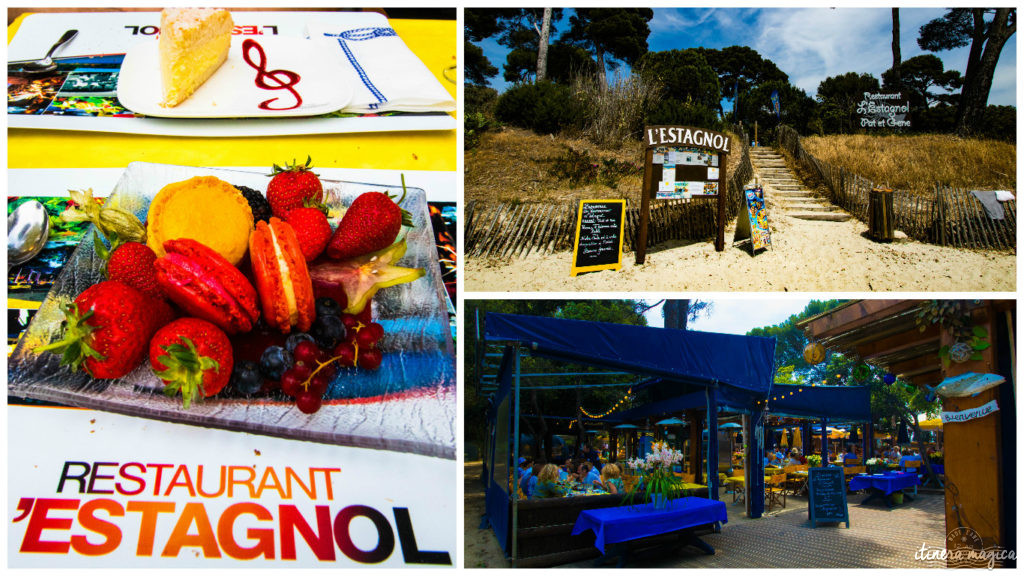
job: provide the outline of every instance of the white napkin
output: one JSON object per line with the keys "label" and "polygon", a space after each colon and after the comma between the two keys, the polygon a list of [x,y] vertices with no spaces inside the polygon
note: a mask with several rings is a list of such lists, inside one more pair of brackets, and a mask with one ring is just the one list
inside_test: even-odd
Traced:
{"label": "white napkin", "polygon": [[356,113],[370,113],[394,111],[417,112],[447,112],[456,110],[456,103],[431,72],[406,45],[385,20],[383,25],[367,27],[364,22],[349,26],[312,22],[307,25],[310,38],[339,51],[347,69],[351,71],[355,88],[352,102],[342,111]]}

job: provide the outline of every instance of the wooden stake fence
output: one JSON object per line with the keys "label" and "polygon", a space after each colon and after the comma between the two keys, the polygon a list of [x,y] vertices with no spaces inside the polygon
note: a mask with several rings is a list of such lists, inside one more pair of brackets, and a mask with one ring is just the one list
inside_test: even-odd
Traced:
{"label": "wooden stake fence", "polygon": [[[901,191],[894,191],[894,226],[912,238],[924,242],[961,248],[1016,250],[1016,201],[1002,202],[1005,217],[1001,220],[991,220],[980,202],[967,190],[936,185],[933,197]],[[806,151],[797,132],[787,125],[778,128],[777,143],[798,161],[816,173],[825,184],[829,194],[829,200],[863,222],[867,222],[870,191],[876,184],[867,179],[818,159]]]}
{"label": "wooden stake fence", "polygon": [[[531,203],[512,204],[471,201],[464,208],[465,232],[464,249],[468,257],[524,258],[533,253],[553,253],[572,249],[578,205]],[[715,202],[702,199],[657,201],[651,208],[651,223],[648,234],[648,247],[674,240],[701,240],[714,237],[716,229],[716,217]],[[730,168],[731,173],[727,184],[727,221],[737,216],[743,203],[743,189],[753,176],[747,137],[740,129],[734,127],[733,132],[738,135],[741,152],[735,169]],[[639,202],[629,202],[625,217],[624,250],[634,251],[640,220]]]}

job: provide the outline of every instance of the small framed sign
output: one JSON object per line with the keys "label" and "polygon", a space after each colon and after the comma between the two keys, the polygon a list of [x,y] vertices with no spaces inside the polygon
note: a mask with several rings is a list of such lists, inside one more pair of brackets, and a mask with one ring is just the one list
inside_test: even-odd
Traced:
{"label": "small framed sign", "polygon": [[625,217],[625,199],[589,199],[580,201],[573,252],[571,273],[573,277],[579,273],[610,269],[617,270],[621,268],[621,258]]}

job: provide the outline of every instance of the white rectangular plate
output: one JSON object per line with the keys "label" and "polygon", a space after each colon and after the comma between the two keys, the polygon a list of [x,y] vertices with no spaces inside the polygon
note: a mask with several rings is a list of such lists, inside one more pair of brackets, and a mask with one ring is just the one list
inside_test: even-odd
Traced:
{"label": "white rectangular plate", "polygon": [[134,112],[154,117],[195,118],[276,117],[310,116],[337,111],[345,107],[352,98],[353,88],[336,54],[324,49],[314,42],[302,38],[265,36],[253,39],[235,36],[232,41],[227,59],[213,75],[189,98],[175,107],[162,106],[163,95],[157,41],[148,41],[134,45],[126,54],[119,77],[117,95],[120,102]]}

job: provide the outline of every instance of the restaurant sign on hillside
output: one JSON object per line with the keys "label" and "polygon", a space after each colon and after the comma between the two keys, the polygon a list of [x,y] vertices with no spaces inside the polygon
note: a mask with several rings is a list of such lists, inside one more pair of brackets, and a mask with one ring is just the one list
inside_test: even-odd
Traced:
{"label": "restaurant sign on hillside", "polygon": [[910,128],[911,123],[908,117],[909,111],[909,102],[900,92],[892,93],[877,93],[863,92],[863,99],[857,104],[857,113],[860,119],[860,127],[865,128]]}

